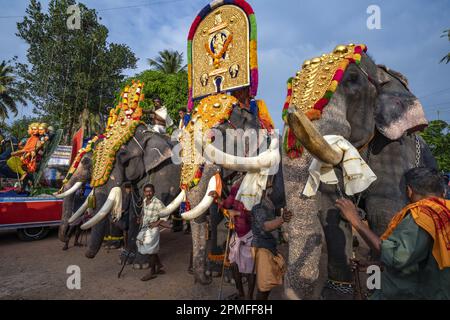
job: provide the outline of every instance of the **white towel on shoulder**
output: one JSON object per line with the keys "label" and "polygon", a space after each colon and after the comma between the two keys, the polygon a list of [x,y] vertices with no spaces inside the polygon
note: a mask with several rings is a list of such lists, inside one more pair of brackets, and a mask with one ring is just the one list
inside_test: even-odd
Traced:
{"label": "white towel on shoulder", "polygon": [[[361,157],[357,149],[349,142],[341,136],[333,135],[327,135],[323,138],[331,145],[333,149],[339,152],[343,155],[343,159],[340,165],[343,170],[344,188],[346,195],[353,195],[361,192],[367,189],[373,181],[377,180],[377,177],[367,164]],[[303,191],[303,195],[310,197],[315,195],[321,182],[328,184],[338,184],[338,179],[332,166],[314,158],[309,168],[309,177],[306,185]]]}

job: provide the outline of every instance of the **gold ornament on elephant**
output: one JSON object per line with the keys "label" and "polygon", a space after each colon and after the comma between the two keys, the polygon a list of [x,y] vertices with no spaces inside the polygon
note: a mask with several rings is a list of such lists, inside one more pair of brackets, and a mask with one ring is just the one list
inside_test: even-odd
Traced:
{"label": "gold ornament on elephant", "polygon": [[130,88],[128,85],[121,94],[121,100],[115,109],[111,110],[107,125],[105,132],[102,136],[103,139],[95,146],[93,157],[93,166],[91,182],[91,187],[97,187],[103,185],[109,178],[114,164],[117,151],[132,138],[138,125],[141,124],[140,118],[142,114],[142,110],[138,103],[143,100],[144,96],[142,92],[144,84],[139,81],[133,82]]}
{"label": "gold ornament on elephant", "polygon": [[203,19],[198,26],[192,41],[192,87],[194,99],[208,95],[250,85],[250,61],[249,50],[250,46],[249,27],[249,22],[245,12],[236,5],[223,5],[214,10]]}
{"label": "gold ornament on elephant", "polygon": [[205,144],[204,136],[208,130],[228,120],[234,107],[238,105],[239,101],[233,96],[222,94],[217,94],[202,99],[192,115],[191,120],[187,126],[183,131],[180,140],[182,148],[181,154],[183,163],[182,164],[180,185],[182,189],[189,189],[197,185],[201,177],[202,173],[204,160],[195,146],[195,138],[198,134],[202,139]]}
{"label": "gold ornament on elephant", "polygon": [[329,101],[336,90],[342,78],[347,67],[351,63],[359,64],[361,59],[361,53],[366,51],[366,45],[358,45],[350,44],[348,45],[339,45],[330,53],[305,61],[301,69],[292,80],[292,96],[290,105],[307,114],[310,119],[313,120],[319,117],[323,109]]}

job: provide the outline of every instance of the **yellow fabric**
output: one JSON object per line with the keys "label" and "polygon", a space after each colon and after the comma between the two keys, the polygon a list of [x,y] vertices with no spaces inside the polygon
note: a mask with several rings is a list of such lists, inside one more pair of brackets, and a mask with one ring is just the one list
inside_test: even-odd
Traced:
{"label": "yellow fabric", "polygon": [[22,162],[21,158],[16,156],[11,156],[7,161],[7,165],[13,172],[17,173],[21,176],[25,174],[26,173],[22,167]]}
{"label": "yellow fabric", "polygon": [[283,284],[283,276],[286,271],[285,262],[284,258],[279,254],[276,256],[269,250],[265,248],[260,248],[252,247],[252,252],[255,259],[255,263],[256,283],[258,290],[262,292],[266,292],[272,290],[276,286]]}
{"label": "yellow fabric", "polygon": [[381,237],[382,240],[386,240],[392,233],[409,211],[418,226],[427,231],[434,240],[434,243],[432,251],[433,256],[436,260],[440,269],[442,269],[450,267],[450,201],[441,198],[433,197],[423,199],[407,206],[394,216],[385,232]]}

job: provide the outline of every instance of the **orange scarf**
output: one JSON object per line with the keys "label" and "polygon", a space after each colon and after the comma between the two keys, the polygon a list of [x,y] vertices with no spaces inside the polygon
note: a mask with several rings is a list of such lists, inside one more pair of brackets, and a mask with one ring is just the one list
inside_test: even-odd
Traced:
{"label": "orange scarf", "polygon": [[437,262],[439,267],[441,270],[450,266],[450,201],[440,198],[434,197],[430,197],[411,204],[407,206],[394,216],[389,224],[387,229],[381,237],[382,240],[386,240],[406,215],[409,212],[418,226],[422,228],[430,234],[434,240],[434,243],[432,253]]}
{"label": "orange scarf", "polygon": [[28,138],[26,143],[22,150],[22,151],[26,152],[30,152],[35,151],[36,147],[37,144],[39,140],[39,136],[34,135],[29,138]]}

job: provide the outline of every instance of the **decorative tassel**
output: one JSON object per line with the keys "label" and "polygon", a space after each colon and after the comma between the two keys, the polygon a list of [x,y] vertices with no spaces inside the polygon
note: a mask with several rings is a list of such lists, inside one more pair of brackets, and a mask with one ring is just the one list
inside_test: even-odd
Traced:
{"label": "decorative tassel", "polygon": [[88,208],[95,209],[96,205],[96,201],[95,194],[94,194],[90,196],[89,195],[88,202]]}

